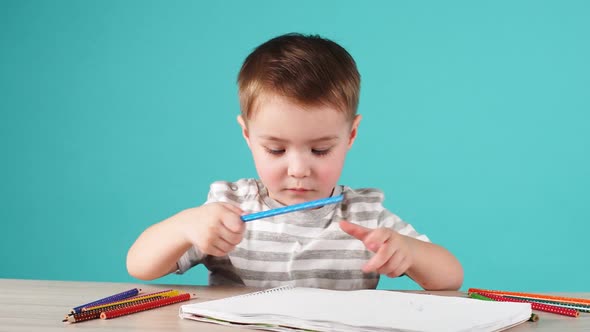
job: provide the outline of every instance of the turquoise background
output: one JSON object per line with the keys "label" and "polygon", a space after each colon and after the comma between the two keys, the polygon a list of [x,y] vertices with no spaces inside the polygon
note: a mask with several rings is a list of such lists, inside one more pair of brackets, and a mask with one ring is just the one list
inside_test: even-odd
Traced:
{"label": "turquoise background", "polygon": [[[590,1],[374,1],[370,2],[308,1],[1,1],[0,6],[0,177],[0,222],[2,259],[0,278],[18,278],[130,282],[125,266],[126,251],[143,229],[185,208],[204,203],[210,182],[256,176],[255,170],[235,119],[238,112],[236,76],[244,58],[260,43],[286,32],[316,33],[340,43],[355,57],[362,76],[362,91],[359,111],[364,116],[358,139],[347,160],[341,183],[354,187],[380,187],[386,194],[386,206],[433,240],[454,252],[465,268],[464,290],[469,287],[537,291],[588,291],[588,237],[590,233]],[[160,283],[206,284],[206,270],[197,268],[182,276],[170,276],[154,281]],[[418,288],[410,279],[383,280],[379,287],[397,289]]]}

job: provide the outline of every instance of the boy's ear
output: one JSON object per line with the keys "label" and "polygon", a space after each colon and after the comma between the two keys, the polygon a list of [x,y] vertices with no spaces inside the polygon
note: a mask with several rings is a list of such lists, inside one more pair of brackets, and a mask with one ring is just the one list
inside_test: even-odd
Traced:
{"label": "boy's ear", "polygon": [[248,146],[250,147],[249,133],[248,130],[247,126],[244,119],[242,115],[238,115],[237,117],[237,121],[241,127],[242,131],[242,134]]}
{"label": "boy's ear", "polygon": [[362,118],[360,114],[358,116],[357,114],[353,120],[350,133],[348,144],[348,145],[349,150],[352,146],[357,136],[358,132],[358,127]]}

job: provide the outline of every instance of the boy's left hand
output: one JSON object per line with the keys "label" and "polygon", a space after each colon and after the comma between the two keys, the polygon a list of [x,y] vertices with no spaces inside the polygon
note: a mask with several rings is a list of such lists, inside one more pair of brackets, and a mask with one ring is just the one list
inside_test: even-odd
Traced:
{"label": "boy's left hand", "polygon": [[342,220],[339,225],[343,231],[363,242],[367,249],[376,253],[362,268],[364,273],[375,272],[386,275],[389,277],[397,277],[405,273],[412,266],[413,260],[409,242],[405,236],[387,228],[383,228],[371,229]]}

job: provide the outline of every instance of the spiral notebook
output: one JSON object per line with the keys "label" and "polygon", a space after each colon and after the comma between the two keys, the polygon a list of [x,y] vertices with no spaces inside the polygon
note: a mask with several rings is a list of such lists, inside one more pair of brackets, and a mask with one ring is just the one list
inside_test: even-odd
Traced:
{"label": "spiral notebook", "polygon": [[454,331],[500,331],[526,321],[531,315],[531,306],[527,303],[495,302],[459,297],[452,297],[381,290],[366,290],[342,291],[288,286],[222,299],[184,305],[179,309],[181,318],[227,325],[233,325],[245,328],[279,331]]}

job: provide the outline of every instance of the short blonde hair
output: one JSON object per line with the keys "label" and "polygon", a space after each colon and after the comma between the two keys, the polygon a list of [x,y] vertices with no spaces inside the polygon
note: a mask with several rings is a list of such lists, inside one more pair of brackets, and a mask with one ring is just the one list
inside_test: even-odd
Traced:
{"label": "short blonde hair", "polygon": [[360,90],[360,76],[353,58],[344,48],[332,41],[316,35],[306,35],[291,33],[274,38],[260,45],[245,59],[238,76],[239,97],[242,117],[247,121],[254,114],[261,96],[277,95],[288,98],[294,103],[306,106],[328,105],[345,114],[349,120],[353,120],[357,112]]}

